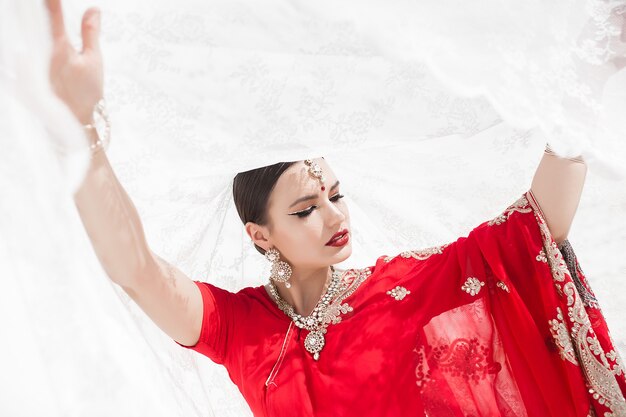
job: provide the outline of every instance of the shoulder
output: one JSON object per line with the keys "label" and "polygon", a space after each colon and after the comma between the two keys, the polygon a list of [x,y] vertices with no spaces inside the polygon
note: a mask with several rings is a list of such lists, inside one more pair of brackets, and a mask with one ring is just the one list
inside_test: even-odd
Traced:
{"label": "shoulder", "polygon": [[467,238],[463,237],[456,241],[422,249],[409,250],[405,250],[395,255],[382,255],[377,258],[373,266],[355,269],[349,269],[342,272],[342,279],[343,287],[348,293],[352,293],[364,282],[370,282],[369,287],[376,285],[375,282],[389,280],[394,283],[400,276],[404,276],[411,272],[423,271],[427,265],[429,269],[439,262],[446,262],[455,250],[454,248],[459,241]]}
{"label": "shoulder", "polygon": [[341,293],[347,297],[353,293],[357,288],[371,276],[376,268],[376,265],[362,268],[353,268],[340,271],[341,275]]}
{"label": "shoulder", "polygon": [[238,313],[245,313],[250,310],[255,308],[255,306],[265,306],[268,304],[269,294],[267,294],[264,285],[254,286],[249,286],[236,290],[232,290],[204,281],[195,281],[200,288],[206,303],[208,301],[213,301],[218,307]]}

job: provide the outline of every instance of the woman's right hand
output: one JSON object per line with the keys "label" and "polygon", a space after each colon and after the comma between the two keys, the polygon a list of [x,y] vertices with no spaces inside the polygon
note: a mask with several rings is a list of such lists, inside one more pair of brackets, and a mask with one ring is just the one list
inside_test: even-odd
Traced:
{"label": "woman's right hand", "polygon": [[103,97],[103,69],[102,58],[99,45],[100,19],[100,11],[95,8],[88,9],[83,15],[81,31],[82,37],[82,51],[78,51],[70,44],[65,29],[61,0],[46,0],[51,24],[53,45],[50,67],[50,79],[54,92],[70,109],[81,124],[92,123],[93,110],[98,101]]}

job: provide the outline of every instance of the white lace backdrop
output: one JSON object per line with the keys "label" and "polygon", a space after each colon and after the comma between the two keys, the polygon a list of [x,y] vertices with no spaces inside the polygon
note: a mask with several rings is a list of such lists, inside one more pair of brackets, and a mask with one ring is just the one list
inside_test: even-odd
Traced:
{"label": "white lace backdrop", "polygon": [[[140,212],[151,248],[190,275],[234,291],[267,281],[268,267],[246,238],[232,202],[230,182],[236,172],[283,160],[325,156],[342,182],[352,220],[355,252],[343,267],[370,266],[377,256],[449,242],[499,213],[528,189],[546,141],[565,154],[584,153],[591,167],[570,239],[597,295],[622,356],[626,353],[626,180],[620,168],[626,160],[624,113],[626,109],[626,73],[612,70],[623,54],[623,3],[580,0],[545,2],[483,1],[480,5],[455,1],[337,2],[333,3],[278,0],[248,1],[110,1],[66,0],[66,23],[77,44],[80,13],[92,4],[103,10],[102,45],[106,69],[106,92],[114,128],[108,159]],[[245,416],[251,413],[223,368],[174,344],[103,274],[73,205],[71,193],[84,171],[88,156],[77,126],[47,88],[46,64],[49,48],[43,2],[0,0],[0,329],[0,414],[10,416],[50,415],[55,416]],[[64,158],[55,150],[59,147],[74,150]]]}

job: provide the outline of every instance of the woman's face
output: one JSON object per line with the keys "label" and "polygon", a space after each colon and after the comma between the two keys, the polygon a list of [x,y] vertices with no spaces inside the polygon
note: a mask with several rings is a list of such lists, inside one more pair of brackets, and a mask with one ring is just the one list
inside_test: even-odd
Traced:
{"label": "woman's face", "polygon": [[[258,229],[249,231],[253,239],[261,233],[266,240],[255,241],[256,244],[266,249],[274,246],[281,254],[281,258],[296,268],[312,269],[326,267],[340,262],[348,258],[352,251],[350,222],[348,209],[340,191],[341,187],[335,175],[323,158],[312,160],[322,168],[325,190],[321,191],[321,183],[309,174],[308,168],[302,160],[294,164],[280,176],[270,196],[268,207],[268,214],[273,227],[257,225]],[[348,230],[348,241],[342,246],[326,245],[336,233],[343,230]]]}

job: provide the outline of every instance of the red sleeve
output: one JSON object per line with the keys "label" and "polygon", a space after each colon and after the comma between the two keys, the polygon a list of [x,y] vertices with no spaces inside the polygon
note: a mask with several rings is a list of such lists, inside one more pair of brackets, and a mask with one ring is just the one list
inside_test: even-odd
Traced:
{"label": "red sleeve", "polygon": [[186,346],[176,342],[181,346],[195,351],[208,357],[214,362],[218,364],[223,364],[227,360],[226,356],[233,341],[234,333],[234,324],[236,321],[236,298],[235,294],[226,290],[205,282],[195,281],[201,293],[203,302],[203,316],[200,336],[198,342],[192,346]]}
{"label": "red sleeve", "polygon": [[621,359],[611,340],[604,318],[569,243],[556,244],[537,202],[530,190],[494,218],[475,227],[469,234],[446,246],[402,253],[395,264],[414,302],[409,311],[415,311],[418,326],[416,371],[417,381],[427,415],[518,415],[518,410],[529,416],[625,415],[626,380]]}
{"label": "red sleeve", "polygon": [[551,245],[549,232],[542,222],[539,208],[535,201],[530,202],[532,195],[527,193],[510,205],[499,215],[474,227],[468,235],[441,246],[424,249],[404,251],[390,263],[396,274],[415,288],[413,294],[437,294],[442,296],[420,298],[418,307],[427,320],[449,310],[468,304],[491,293],[499,299],[513,291],[535,306],[540,307],[545,303],[536,293],[539,287],[545,288],[548,297],[553,297],[550,270],[543,248],[546,243],[556,250],[556,245]]}

